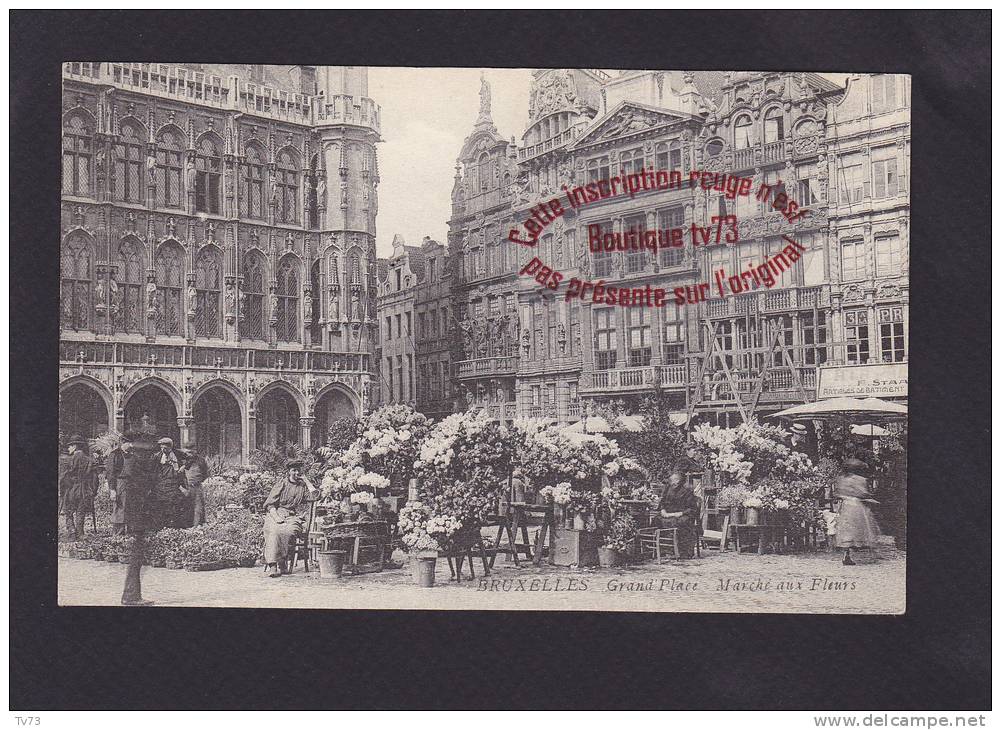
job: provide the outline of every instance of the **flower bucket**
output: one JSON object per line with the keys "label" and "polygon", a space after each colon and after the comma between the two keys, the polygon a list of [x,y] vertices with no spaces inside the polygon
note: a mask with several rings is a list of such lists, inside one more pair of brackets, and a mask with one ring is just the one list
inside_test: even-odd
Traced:
{"label": "flower bucket", "polygon": [[347,557],[347,551],[341,550],[319,551],[319,570],[321,579],[330,579],[342,577],[344,565]]}
{"label": "flower bucket", "polygon": [[573,517],[573,529],[578,530],[586,530],[587,525],[585,517],[582,513],[575,513]]}
{"label": "flower bucket", "polygon": [[623,558],[617,549],[606,547],[599,547],[598,550],[599,565],[602,567],[615,567],[621,564]]}
{"label": "flower bucket", "polygon": [[755,526],[759,524],[759,508],[753,507],[747,507],[745,510],[746,525]]}
{"label": "flower bucket", "polygon": [[418,586],[422,588],[430,588],[434,586],[435,581],[436,557],[418,556],[415,562],[415,575]]}

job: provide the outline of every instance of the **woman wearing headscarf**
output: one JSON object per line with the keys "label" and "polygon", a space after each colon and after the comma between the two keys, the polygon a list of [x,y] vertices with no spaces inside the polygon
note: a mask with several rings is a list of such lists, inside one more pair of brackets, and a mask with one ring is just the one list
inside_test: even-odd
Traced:
{"label": "woman wearing headscarf", "polygon": [[692,558],[698,537],[701,502],[687,482],[684,474],[676,468],[669,477],[668,484],[661,497],[658,514],[661,528],[677,528],[678,549],[681,558]]}
{"label": "woman wearing headscarf", "polygon": [[867,471],[867,467],[862,461],[852,458],[845,461],[842,474],[837,480],[834,493],[835,500],[841,500],[836,523],[835,547],[846,549],[842,564],[855,565],[851,555],[852,548],[875,547],[880,531],[869,505],[876,503],[868,489],[868,482],[864,475]]}
{"label": "woman wearing headscarf", "polygon": [[294,460],[288,464],[288,474],[276,482],[264,504],[266,512],[263,531],[265,560],[269,573],[269,577],[276,578],[286,572],[290,546],[293,540],[305,530],[311,503],[319,497],[319,491],[303,474],[304,463],[300,460]]}

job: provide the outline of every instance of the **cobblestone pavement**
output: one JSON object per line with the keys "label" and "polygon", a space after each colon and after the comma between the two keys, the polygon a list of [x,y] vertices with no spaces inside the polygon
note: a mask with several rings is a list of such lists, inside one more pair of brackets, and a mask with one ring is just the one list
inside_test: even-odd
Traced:
{"label": "cobblestone pavement", "polygon": [[[858,566],[842,566],[840,554],[823,552],[798,555],[765,555],[710,552],[697,559],[606,569],[577,569],[524,563],[519,568],[500,557],[488,578],[476,565],[476,579],[450,582],[446,560],[438,560],[435,588],[419,589],[408,566],[326,582],[298,567],[294,575],[270,580],[261,568],[197,572],[144,567],[142,577],[144,597],[155,600],[158,607],[187,606],[228,607],[469,609],[820,613],[903,613],[905,606],[905,554],[886,545],[872,554],[857,555]],[[59,605],[119,605],[126,567],[121,564],[59,558]]]}

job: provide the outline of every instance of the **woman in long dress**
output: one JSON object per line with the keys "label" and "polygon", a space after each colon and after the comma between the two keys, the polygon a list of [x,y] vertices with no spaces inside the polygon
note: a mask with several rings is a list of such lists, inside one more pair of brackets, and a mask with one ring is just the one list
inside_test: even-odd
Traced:
{"label": "woman in long dress", "polygon": [[264,524],[264,548],[265,560],[269,573],[269,577],[276,578],[286,572],[290,546],[294,538],[302,534],[305,529],[311,503],[319,497],[319,492],[310,481],[303,476],[302,472],[304,465],[302,461],[289,462],[287,476],[277,481],[264,504],[266,512]]}
{"label": "woman in long dress", "polygon": [[876,503],[868,489],[868,481],[863,475],[867,470],[865,463],[855,459],[847,459],[844,465],[844,473],[839,477],[835,486],[835,500],[841,500],[836,523],[835,546],[846,549],[843,561],[844,565],[855,565],[851,555],[852,548],[875,546],[880,532],[872,511],[869,505]]}

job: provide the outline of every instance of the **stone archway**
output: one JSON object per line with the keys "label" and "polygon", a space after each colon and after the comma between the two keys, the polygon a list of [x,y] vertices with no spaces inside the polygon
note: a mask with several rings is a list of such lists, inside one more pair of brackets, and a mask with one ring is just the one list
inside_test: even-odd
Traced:
{"label": "stone archway", "polygon": [[265,448],[271,446],[281,446],[292,443],[299,443],[301,429],[300,416],[301,412],[295,397],[283,387],[275,387],[259,398],[256,409],[256,448]]}
{"label": "stone archway", "polygon": [[87,438],[93,438],[110,430],[110,414],[106,400],[95,388],[84,382],[76,382],[62,389],[59,395],[59,431],[65,436],[81,435]]}
{"label": "stone archway", "polygon": [[208,459],[221,458],[227,461],[238,462],[242,460],[242,419],[240,407],[236,399],[225,387],[214,386],[208,388],[198,395],[193,406],[194,432],[193,437],[200,454]]}
{"label": "stone archway", "polygon": [[312,448],[326,445],[328,431],[330,427],[338,418],[358,418],[358,410],[355,400],[345,391],[335,386],[319,394],[314,409],[314,422],[311,432]]}
{"label": "stone archway", "polygon": [[148,427],[155,429],[156,437],[168,436],[174,440],[175,446],[180,446],[180,433],[177,421],[178,415],[174,400],[163,388],[151,383],[142,386],[130,395],[124,407],[124,432],[143,430]]}

